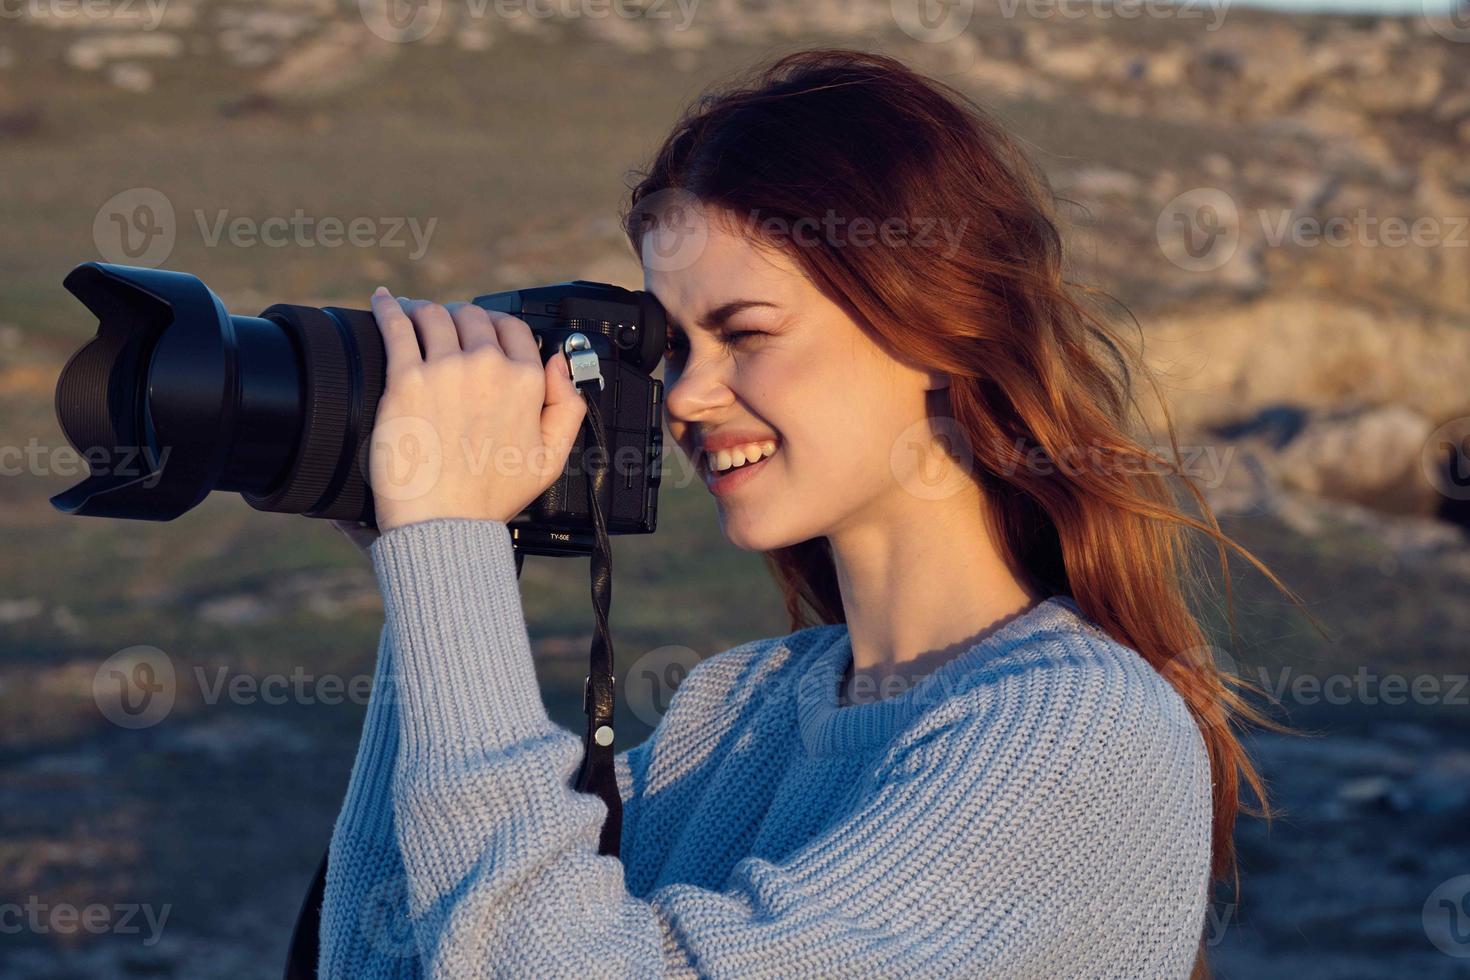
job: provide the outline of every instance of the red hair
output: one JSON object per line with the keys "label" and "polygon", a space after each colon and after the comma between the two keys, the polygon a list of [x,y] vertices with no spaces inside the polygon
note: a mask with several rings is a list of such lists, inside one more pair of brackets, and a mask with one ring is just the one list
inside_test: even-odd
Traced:
{"label": "red hair", "polygon": [[[1232,835],[1238,811],[1271,817],[1262,781],[1231,726],[1246,721],[1279,731],[1289,730],[1256,710],[1239,692],[1260,688],[1219,669],[1189,601],[1208,578],[1190,563],[1188,531],[1206,535],[1217,547],[1227,600],[1231,594],[1227,547],[1242,555],[1300,607],[1302,602],[1266,566],[1221,531],[1205,498],[1179,462],[1179,445],[1166,408],[1170,456],[1149,451],[1130,411],[1134,373],[1146,378],[1164,406],[1156,382],[1093,301],[1098,294],[1067,281],[1049,184],[1012,139],[972,99],[883,55],[820,48],[783,56],[745,84],[706,94],[685,112],[633,189],[622,218],[629,241],[640,255],[652,195],[677,188],[722,218],[742,219],[756,244],[770,244],[757,229],[809,227],[825,215],[897,221],[908,230],[943,216],[966,221],[967,232],[945,248],[847,247],[831,240],[782,245],[810,281],[889,351],[901,352],[907,362],[948,374],[948,410],[985,494],[990,532],[1013,574],[1043,594],[1069,593],[1091,619],[1158,669],[1187,703],[1208,747],[1213,777],[1212,880],[1231,874],[1240,891]],[[846,621],[831,553],[825,536],[764,553],[785,598],[792,629]],[[1203,925],[1193,977],[1209,977]],[[1256,810],[1241,803],[1242,780],[1262,804]],[[1201,516],[1187,513],[1174,491],[1192,496]],[[1089,465],[1070,465],[1080,450],[1091,455]]]}

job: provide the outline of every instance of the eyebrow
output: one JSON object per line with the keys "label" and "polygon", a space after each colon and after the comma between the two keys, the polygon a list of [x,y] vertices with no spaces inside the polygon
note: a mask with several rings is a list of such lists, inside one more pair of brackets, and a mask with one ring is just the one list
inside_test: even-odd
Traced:
{"label": "eyebrow", "polygon": [[[705,329],[713,329],[722,325],[738,313],[750,308],[760,307],[779,308],[777,304],[765,301],[747,300],[732,300],[713,308],[700,317],[696,322]],[[683,324],[666,311],[666,318],[669,324],[682,332],[686,331]]]}

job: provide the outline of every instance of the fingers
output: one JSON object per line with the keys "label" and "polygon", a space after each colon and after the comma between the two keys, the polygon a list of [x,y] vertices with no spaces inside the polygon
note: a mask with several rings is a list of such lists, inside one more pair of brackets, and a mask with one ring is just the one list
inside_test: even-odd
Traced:
{"label": "fingers", "polygon": [[467,353],[487,346],[499,348],[496,329],[490,315],[482,308],[468,302],[454,302],[446,305],[458,333],[460,348]]}
{"label": "fingers", "polygon": [[[382,286],[372,297],[373,309],[383,333],[391,365],[395,359],[408,360],[415,358],[425,361],[488,347],[496,347],[511,360],[541,366],[540,348],[528,324],[514,315],[486,310],[471,303],[455,302],[444,306],[428,301],[394,297]],[[396,315],[391,307],[396,304],[400,310]]]}
{"label": "fingers", "polygon": [[542,444],[560,449],[568,448],[574,443],[587,410],[585,401],[571,379],[569,364],[564,353],[558,352],[549,359],[545,368],[547,378],[545,403],[541,414]]}
{"label": "fingers", "polygon": [[540,350],[531,329],[523,320],[510,314],[493,312],[489,314],[494,324],[501,349],[512,360],[541,366]]}
{"label": "fingers", "polygon": [[413,323],[403,310],[395,297],[384,287],[379,286],[371,298],[372,309],[383,339],[389,370],[416,362],[422,362],[422,356]]}
{"label": "fingers", "polygon": [[454,322],[448,311],[441,305],[425,300],[412,300],[398,296],[400,306],[416,327],[418,337],[424,352],[423,361],[429,361],[461,353],[459,336]]}

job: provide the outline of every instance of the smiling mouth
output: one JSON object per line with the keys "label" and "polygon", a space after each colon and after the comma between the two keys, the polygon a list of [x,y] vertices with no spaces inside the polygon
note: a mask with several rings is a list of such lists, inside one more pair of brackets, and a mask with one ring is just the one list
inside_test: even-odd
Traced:
{"label": "smiling mouth", "polygon": [[713,453],[701,449],[698,454],[698,463],[701,470],[708,476],[716,478],[751,467],[773,456],[780,448],[779,440],[768,439],[725,450],[720,450]]}

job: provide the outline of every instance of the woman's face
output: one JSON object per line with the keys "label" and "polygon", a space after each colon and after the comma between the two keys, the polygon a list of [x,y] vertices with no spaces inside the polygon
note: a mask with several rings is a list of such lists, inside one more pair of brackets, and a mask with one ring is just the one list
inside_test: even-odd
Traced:
{"label": "woman's face", "polygon": [[901,520],[921,498],[904,489],[928,478],[918,472],[925,465],[906,444],[928,433],[925,391],[944,382],[900,363],[882,349],[842,309],[818,291],[783,251],[756,248],[722,213],[705,210],[698,217],[705,228],[692,238],[688,224],[659,223],[646,231],[642,245],[645,288],[655,294],[669,315],[671,343],[665,352],[665,404],[668,427],[706,487],[711,487],[714,460],[704,461],[705,446],[722,447],[729,436],[743,443],[775,443],[775,454],[713,486],[724,534],[737,548],[765,551],[812,538]]}

